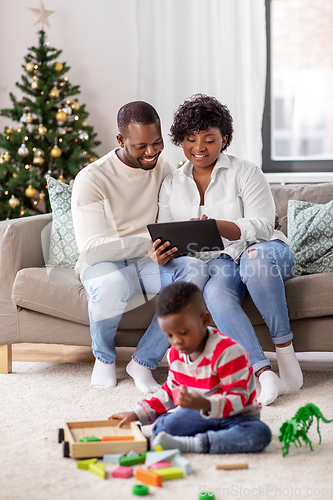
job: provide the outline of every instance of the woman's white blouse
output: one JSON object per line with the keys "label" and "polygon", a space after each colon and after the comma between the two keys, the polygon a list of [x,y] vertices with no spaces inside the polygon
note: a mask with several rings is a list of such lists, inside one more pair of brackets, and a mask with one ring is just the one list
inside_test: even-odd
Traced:
{"label": "woman's white blouse", "polygon": [[[275,215],[275,205],[267,179],[259,167],[252,163],[221,153],[211,175],[211,181],[205,192],[204,199],[204,212],[207,217],[222,220],[232,221],[240,228],[241,236],[240,240],[233,241],[223,238],[225,250],[221,253],[228,253],[236,262],[247,247],[253,244],[274,239],[279,239],[288,243],[286,236],[280,231],[274,231]],[[171,173],[165,178],[160,189],[159,200],[158,222],[189,220],[202,216],[202,205],[200,208],[200,195],[192,174],[193,166],[188,160],[182,167]],[[215,258],[222,252],[205,252],[204,260]]]}

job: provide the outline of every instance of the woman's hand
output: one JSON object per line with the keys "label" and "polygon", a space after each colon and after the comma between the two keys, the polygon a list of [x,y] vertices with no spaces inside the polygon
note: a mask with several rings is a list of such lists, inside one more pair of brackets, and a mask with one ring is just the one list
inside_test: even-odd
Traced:
{"label": "woman's hand", "polygon": [[177,401],[178,405],[184,408],[194,409],[197,410],[201,410],[205,413],[207,413],[211,410],[211,406],[209,400],[196,393],[188,393],[186,386],[182,386],[178,394]]}
{"label": "woman's hand", "polygon": [[134,421],[138,420],[136,413],[132,412],[121,412],[123,413],[118,413],[111,416],[110,416],[108,420],[114,419],[116,420],[120,420],[118,427],[122,427],[125,425],[127,425]]}
{"label": "woman's hand", "polygon": [[168,241],[162,244],[162,242],[159,238],[152,243],[152,247],[150,249],[148,253],[149,256],[152,260],[160,265],[165,265],[174,255],[177,252],[178,248],[174,247],[167,251],[163,252],[169,245],[170,247],[170,242]]}

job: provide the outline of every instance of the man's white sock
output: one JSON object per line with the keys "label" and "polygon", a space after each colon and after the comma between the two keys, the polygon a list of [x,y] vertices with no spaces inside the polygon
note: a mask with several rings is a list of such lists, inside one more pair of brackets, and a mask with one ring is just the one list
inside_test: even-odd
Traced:
{"label": "man's white sock", "polygon": [[200,452],[200,441],[199,437],[195,436],[174,436],[162,431],[154,438],[153,443],[154,449],[157,445],[161,445],[163,449],[178,449],[184,453],[189,453],[193,452],[198,453]]}
{"label": "man's white sock", "polygon": [[143,393],[155,392],[161,387],[155,380],[152,375],[151,370],[143,366],[136,362],[132,359],[128,364],[126,368],[127,373],[134,379],[136,387]]}
{"label": "man's white sock", "polygon": [[91,378],[91,386],[98,388],[108,388],[116,386],[116,368],[115,363],[111,364],[107,364],[100,361],[100,360],[96,359],[95,362]]}
{"label": "man's white sock", "polygon": [[302,387],[303,383],[303,375],[298,361],[296,357],[292,343],[285,347],[276,347],[276,353],[277,361],[279,369],[279,374],[281,379],[284,383],[287,391],[294,391],[298,390]]}
{"label": "man's white sock", "polygon": [[271,370],[265,370],[258,376],[261,387],[261,391],[259,397],[257,398],[258,402],[265,406],[270,404],[274,402],[278,396],[282,395],[286,390],[285,384],[281,381],[279,377]]}

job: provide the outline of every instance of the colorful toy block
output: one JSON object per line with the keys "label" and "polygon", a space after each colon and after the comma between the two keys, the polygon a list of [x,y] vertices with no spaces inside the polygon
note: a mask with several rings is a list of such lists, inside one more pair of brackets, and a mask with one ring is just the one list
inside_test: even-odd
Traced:
{"label": "colorful toy block", "polygon": [[213,492],[203,492],[199,494],[198,499],[199,500],[215,500],[215,496]]}
{"label": "colorful toy block", "polygon": [[120,465],[124,466],[128,466],[135,465],[140,463],[144,463],[146,458],[145,455],[146,454],[144,454],[137,457],[132,457],[124,456],[120,458],[119,463]]}
{"label": "colorful toy block", "polygon": [[149,491],[148,486],[144,485],[134,485],[132,491],[134,495],[140,496],[144,496],[149,494]]}
{"label": "colorful toy block", "polygon": [[183,478],[184,475],[182,471],[177,467],[168,467],[170,468],[155,469],[154,472],[162,476],[163,480],[166,480],[179,478]]}
{"label": "colorful toy block", "polygon": [[80,442],[90,442],[101,441],[100,439],[95,436],[87,436],[89,437],[84,437],[80,439]]}
{"label": "colorful toy block", "polygon": [[95,474],[102,479],[105,479],[105,464],[101,463],[100,464],[94,463],[89,465],[89,470]]}
{"label": "colorful toy block", "polygon": [[105,436],[101,438],[101,441],[125,441],[134,440],[134,436],[129,436],[123,435],[125,436]]}
{"label": "colorful toy block", "polygon": [[175,455],[177,456],[173,457],[172,464],[174,467],[177,467],[183,471],[184,475],[187,475],[192,473],[192,468],[190,463],[189,460],[184,457],[180,455]]}
{"label": "colorful toy block", "polygon": [[133,467],[121,466],[116,469],[112,471],[111,476],[117,478],[129,478],[133,476]]}
{"label": "colorful toy block", "polygon": [[180,453],[179,449],[168,449],[170,450],[154,451],[147,452],[145,464],[148,469],[151,464],[152,464],[156,463],[160,461],[167,461],[173,457],[180,454]]}
{"label": "colorful toy block", "polygon": [[77,464],[77,468],[81,469],[85,469],[87,470],[89,469],[89,465],[92,464],[96,463],[98,459],[96,458],[91,458],[93,459],[89,459],[78,461]]}
{"label": "colorful toy block", "polygon": [[107,454],[103,456],[103,461],[105,462],[119,464],[120,458],[121,458],[125,455],[121,453],[118,454]]}
{"label": "colorful toy block", "polygon": [[165,461],[161,461],[150,465],[148,468],[151,470],[164,468],[168,468],[170,467],[170,463]]}
{"label": "colorful toy block", "polygon": [[160,445],[156,445],[155,447],[155,451],[162,451],[165,449]]}
{"label": "colorful toy block", "polygon": [[159,487],[162,486],[163,479],[161,475],[160,474],[156,474],[155,471],[147,470],[148,469],[139,468],[138,470],[137,468],[135,475],[136,479],[146,484],[148,484]]}
{"label": "colorful toy block", "polygon": [[139,454],[133,450],[130,450],[127,454],[126,456],[129,457],[139,457]]}

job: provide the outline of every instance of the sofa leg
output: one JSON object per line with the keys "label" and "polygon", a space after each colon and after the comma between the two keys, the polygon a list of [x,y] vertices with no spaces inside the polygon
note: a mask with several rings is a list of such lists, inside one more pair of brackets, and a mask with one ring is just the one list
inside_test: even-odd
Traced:
{"label": "sofa leg", "polygon": [[0,374],[5,374],[12,373],[12,346],[13,345],[10,344],[6,345],[1,345],[0,348]]}

